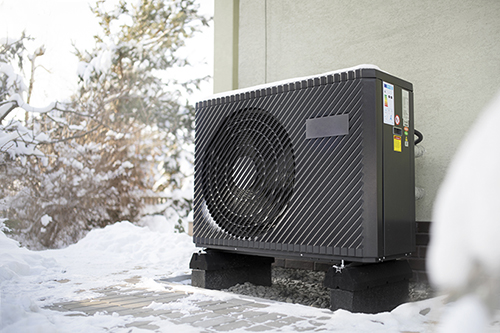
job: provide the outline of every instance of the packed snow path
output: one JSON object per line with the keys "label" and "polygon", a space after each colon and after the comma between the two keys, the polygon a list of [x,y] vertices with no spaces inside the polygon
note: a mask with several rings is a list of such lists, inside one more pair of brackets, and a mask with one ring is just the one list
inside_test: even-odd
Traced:
{"label": "packed snow path", "polygon": [[[398,316],[402,319],[412,312],[416,318],[424,319],[431,309],[424,306],[430,302],[422,302],[420,306],[410,305],[404,306],[393,314],[385,313],[375,315],[353,314],[346,311],[338,311],[334,313],[328,310],[283,303],[247,296],[234,295],[223,292],[205,290],[186,286],[166,283],[164,291],[150,291],[143,289],[122,289],[118,286],[98,291],[102,296],[84,300],[57,303],[46,309],[64,312],[68,316],[99,317],[122,318],[127,319],[117,326],[109,326],[109,331],[114,332],[122,328],[148,330],[162,332],[173,324],[176,326],[176,331],[191,332],[262,331],[282,331],[286,332],[343,330],[347,331],[380,332],[422,332],[433,325],[433,321],[422,321],[418,328],[408,323],[398,322]],[[418,330],[398,330],[404,327]]]}
{"label": "packed snow path", "polygon": [[250,331],[267,331],[279,328],[286,328],[299,331],[309,331],[324,330],[326,321],[330,319],[332,313],[327,313],[320,317],[304,316],[290,316],[282,313],[265,311],[271,306],[263,300],[253,299],[249,297],[231,298],[225,300],[217,299],[202,300],[192,292],[174,291],[148,292],[144,290],[133,289],[125,292],[113,288],[101,291],[104,296],[88,300],[55,304],[49,309],[68,312],[68,315],[88,315],[92,316],[98,313],[134,317],[124,326],[153,330],[159,330],[165,321],[202,330],[222,332],[243,329]]}

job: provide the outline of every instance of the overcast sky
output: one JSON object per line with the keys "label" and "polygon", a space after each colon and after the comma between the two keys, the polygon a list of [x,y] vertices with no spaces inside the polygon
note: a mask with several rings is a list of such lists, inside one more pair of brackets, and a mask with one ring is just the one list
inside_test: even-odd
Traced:
{"label": "overcast sky", "polygon": [[[95,0],[0,0],[0,38],[8,37],[13,38],[19,37],[23,30],[36,39],[28,46],[32,50],[43,44],[46,49],[46,54],[38,59],[38,63],[46,69],[39,68],[36,73],[36,79],[31,104],[35,106],[41,106],[55,100],[62,100],[75,90],[77,79],[76,73],[77,67],[77,60],[73,53],[72,42],[81,50],[92,49],[94,43],[93,36],[99,32],[99,27],[97,21],[89,8],[89,3],[95,3]],[[213,75],[213,22],[210,28],[190,41],[188,45],[192,63],[197,65],[191,73],[195,76]],[[200,11],[213,17],[213,0],[200,0]],[[212,93],[211,81],[203,86],[203,91],[195,96],[193,100],[200,99]]]}

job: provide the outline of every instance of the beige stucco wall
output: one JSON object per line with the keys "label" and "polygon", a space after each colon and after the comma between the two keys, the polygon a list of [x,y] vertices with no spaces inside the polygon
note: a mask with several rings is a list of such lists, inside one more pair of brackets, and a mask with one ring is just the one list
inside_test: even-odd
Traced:
{"label": "beige stucco wall", "polygon": [[[478,114],[500,88],[500,0],[463,1],[455,0],[384,1],[366,0],[311,0],[305,1],[283,0],[216,0],[215,24],[217,28],[217,5],[237,4],[239,8],[238,29],[237,51],[237,64],[236,68],[238,88],[300,76],[310,75],[366,63],[377,65],[382,69],[413,83],[415,96],[415,126],[426,136],[422,144],[426,149],[425,155],[416,160],[416,184],[426,190],[426,196],[417,202],[417,220],[425,221],[432,219],[432,204],[450,161],[465,133]],[[226,66],[216,60],[214,81],[218,79],[217,70]],[[492,152],[498,152],[497,142],[484,142],[492,146]],[[215,89],[216,92],[229,89]]]}
{"label": "beige stucco wall", "polygon": [[239,23],[239,0],[215,0],[214,5],[214,63],[213,90],[215,93],[223,91],[233,90],[238,88],[238,53],[239,43],[238,39]]}

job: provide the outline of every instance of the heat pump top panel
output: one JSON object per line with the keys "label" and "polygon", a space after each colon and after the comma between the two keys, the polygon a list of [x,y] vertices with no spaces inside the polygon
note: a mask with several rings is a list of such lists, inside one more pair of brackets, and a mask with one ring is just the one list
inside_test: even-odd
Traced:
{"label": "heat pump top panel", "polygon": [[232,92],[196,104],[196,114],[194,221],[193,236],[196,246],[265,256],[298,258],[322,261],[344,260],[370,262],[403,256],[413,251],[415,243],[413,101],[412,84],[374,68],[358,68],[285,83],[279,83]]}

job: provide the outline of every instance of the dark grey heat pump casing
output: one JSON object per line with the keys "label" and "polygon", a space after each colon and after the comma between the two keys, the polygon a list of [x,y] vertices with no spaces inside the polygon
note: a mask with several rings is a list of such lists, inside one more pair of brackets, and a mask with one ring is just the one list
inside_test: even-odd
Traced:
{"label": "dark grey heat pump casing", "polygon": [[198,247],[271,257],[292,258],[327,262],[342,259],[349,261],[372,262],[406,256],[415,249],[414,152],[413,101],[412,84],[370,67],[335,74],[313,77],[293,83],[277,84],[244,92],[228,92],[226,96],[197,103],[196,114],[194,218],[193,239]]}

